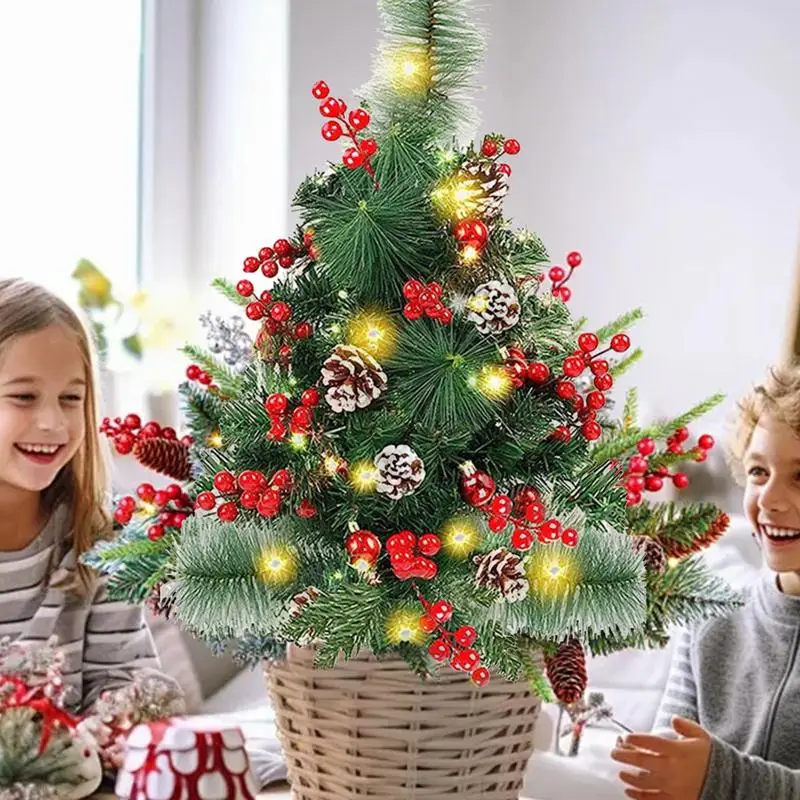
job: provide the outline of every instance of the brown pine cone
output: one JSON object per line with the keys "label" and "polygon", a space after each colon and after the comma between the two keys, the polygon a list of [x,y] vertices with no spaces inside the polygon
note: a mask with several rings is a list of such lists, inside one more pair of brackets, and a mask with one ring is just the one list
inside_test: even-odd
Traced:
{"label": "brown pine cone", "polygon": [[335,413],[352,412],[368,406],[383,393],[387,385],[387,377],[379,363],[365,351],[357,347],[348,345],[337,345],[322,367],[322,381],[327,390],[325,396],[326,401]]}
{"label": "brown pine cone", "polygon": [[582,645],[577,639],[571,638],[559,644],[554,656],[545,658],[546,672],[554,693],[559,701],[568,706],[579,701],[585,693],[588,681],[585,659],[585,653]]}
{"label": "brown pine cone", "polygon": [[646,570],[658,573],[663,573],[667,565],[666,553],[659,541],[649,536],[643,535],[638,535],[633,537],[634,541],[633,545],[634,551],[642,555]]}
{"label": "brown pine cone", "polygon": [[473,562],[478,565],[475,581],[478,586],[487,586],[498,591],[504,601],[511,603],[521,600],[528,594],[529,585],[520,557],[504,548],[499,548],[487,553],[474,556]]}
{"label": "brown pine cone", "polygon": [[389,445],[380,451],[375,459],[375,466],[378,473],[377,491],[394,500],[398,500],[404,496],[412,494],[420,486],[426,475],[423,461],[408,445]]}
{"label": "brown pine cone", "polygon": [[509,188],[506,174],[498,169],[498,165],[493,160],[477,156],[464,162],[461,167],[460,174],[465,183],[465,188],[469,197],[474,199],[470,201],[470,205],[474,202],[474,211],[470,215],[485,219],[491,219],[501,215],[504,198]]}
{"label": "brown pine cone", "polygon": [[689,546],[664,538],[662,542],[668,558],[683,558],[700,552],[712,544],[723,535],[730,523],[730,517],[724,513],[720,513],[711,523],[706,531],[697,538]]}
{"label": "brown pine cone", "polygon": [[308,606],[312,604],[321,594],[320,590],[313,586],[309,586],[303,591],[295,595],[290,602],[289,611],[289,618],[295,620],[299,618]]}
{"label": "brown pine cone", "polygon": [[161,438],[146,438],[138,441],[134,447],[133,453],[136,459],[143,465],[176,481],[187,481],[191,475],[188,446],[179,441]]}

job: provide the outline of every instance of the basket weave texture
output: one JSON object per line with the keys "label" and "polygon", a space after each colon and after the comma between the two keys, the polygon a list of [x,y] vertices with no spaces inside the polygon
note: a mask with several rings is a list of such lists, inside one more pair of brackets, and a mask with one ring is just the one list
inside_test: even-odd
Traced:
{"label": "basket weave texture", "polygon": [[266,675],[295,800],[351,800],[367,798],[390,800],[518,800],[526,766],[533,749],[534,730],[541,703],[525,682],[510,683],[494,675],[487,686],[477,689],[466,675],[445,668],[426,681],[420,680],[399,657],[379,661],[365,652],[330,669],[314,668],[314,649],[290,647],[286,661],[266,667]]}

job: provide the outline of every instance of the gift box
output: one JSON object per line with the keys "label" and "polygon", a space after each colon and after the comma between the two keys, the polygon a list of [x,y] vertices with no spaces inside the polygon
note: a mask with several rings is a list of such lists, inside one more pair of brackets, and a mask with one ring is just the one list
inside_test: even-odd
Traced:
{"label": "gift box", "polygon": [[244,738],[239,728],[210,729],[208,723],[186,718],[140,724],[131,731],[127,739],[124,763],[118,774],[115,790],[120,800],[254,800],[257,790],[244,745]]}

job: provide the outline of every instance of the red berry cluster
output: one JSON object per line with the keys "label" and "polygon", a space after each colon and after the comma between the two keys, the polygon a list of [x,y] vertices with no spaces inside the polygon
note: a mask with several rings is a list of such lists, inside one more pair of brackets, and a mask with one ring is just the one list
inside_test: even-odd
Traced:
{"label": "red berry cluster", "polygon": [[439,662],[449,661],[451,667],[457,671],[470,673],[472,681],[479,686],[487,685],[490,677],[489,671],[480,664],[480,656],[473,646],[477,638],[477,631],[470,625],[461,626],[455,632],[449,631],[444,627],[452,618],[453,606],[443,599],[430,603],[420,594],[420,600],[426,612],[419,623],[423,631],[430,634],[437,633],[438,637],[428,646],[428,652],[433,659]]}
{"label": "red berry cluster", "polygon": [[[153,438],[159,438],[171,440],[178,440],[177,434],[174,429],[168,426],[163,427],[154,421],[150,421],[143,425],[138,414],[129,414],[125,418],[117,417],[112,421],[109,417],[105,417],[102,421],[99,431],[112,439],[116,450],[119,454],[124,455],[131,453],[137,442],[144,439]],[[188,446],[193,443],[192,436],[183,436],[180,441]]]}
{"label": "red berry cluster", "polygon": [[343,100],[331,97],[328,85],[323,81],[317,81],[312,88],[312,94],[320,103],[319,110],[322,116],[329,118],[323,125],[321,131],[323,138],[329,141],[335,141],[345,135],[352,141],[353,145],[345,150],[342,157],[343,164],[349,169],[356,169],[362,166],[374,180],[374,170],[369,159],[378,152],[377,142],[372,138],[358,138],[356,134],[368,127],[371,117],[364,108],[355,108],[347,114],[347,105]]}
{"label": "red berry cluster", "polygon": [[403,286],[403,295],[407,302],[403,309],[404,316],[412,322],[425,316],[437,320],[444,325],[449,324],[453,319],[453,311],[442,303],[443,290],[440,284],[433,282],[426,284],[417,280],[410,280]]}
{"label": "red berry cluster", "polygon": [[[308,434],[312,431],[313,419],[313,410],[320,403],[320,392],[314,387],[310,387],[302,393],[299,405],[289,414],[289,398],[284,393],[274,393],[269,395],[264,402],[264,407],[271,418],[271,427],[267,435],[268,440],[279,442],[284,441],[289,433],[294,434]],[[289,421],[287,426],[287,416]]]}
{"label": "red berry cluster", "polygon": [[[513,138],[505,138],[501,135],[494,134],[484,138],[481,148],[481,154],[486,157],[495,160],[500,157],[501,153],[510,156],[516,155],[520,152],[521,148],[519,141]],[[507,176],[511,176],[511,168],[507,163],[502,163],[496,168]]]}
{"label": "red berry cluster", "polygon": [[663,489],[666,481],[670,480],[676,489],[686,489],[689,484],[689,477],[683,472],[670,472],[669,468],[663,463],[651,469],[650,458],[667,455],[672,456],[684,454],[691,460],[704,461],[715,443],[712,435],[704,434],[699,437],[695,446],[688,451],[683,447],[690,435],[688,429],[681,427],[666,439],[666,451],[656,454],[656,442],[647,436],[637,443],[638,454],[632,456],[624,467],[623,484],[627,490],[627,502],[628,506],[638,505],[643,500],[643,492],[657,492]]}
{"label": "red berry cluster", "polygon": [[[263,473],[257,470],[245,470],[237,476],[228,471],[221,471],[215,475],[213,483],[219,497],[210,491],[200,492],[195,501],[196,507],[206,511],[216,509],[219,519],[226,522],[232,522],[238,517],[239,508],[256,510],[262,517],[273,518],[281,512],[284,499],[294,486],[294,480],[290,471],[286,469],[280,469],[268,480]],[[310,516],[310,503],[302,504],[304,508],[303,516]],[[217,506],[219,500],[224,501]]]}
{"label": "red berry cluster", "polygon": [[[253,256],[248,257],[244,260],[243,269],[245,273],[256,273],[259,269],[266,278],[275,278],[279,272],[279,268],[288,269],[294,266],[296,260],[307,252],[308,245],[304,239],[305,248],[298,247],[285,237],[275,240],[272,247],[264,246],[259,252],[257,257]],[[246,280],[242,280],[237,286],[237,291],[246,298],[252,294],[252,284]],[[251,288],[250,292],[243,291],[249,283]]]}
{"label": "red berry cluster", "polygon": [[416,578],[424,580],[431,580],[438,574],[438,566],[430,557],[435,556],[441,548],[442,544],[439,536],[433,533],[426,533],[418,538],[411,531],[405,530],[389,537],[386,543],[386,549],[389,554],[392,571],[399,580],[404,581]]}
{"label": "red berry cluster", "polygon": [[180,529],[185,519],[193,513],[191,500],[179,484],[170,484],[162,490],[156,490],[150,483],[141,483],[136,490],[137,498],[128,495],[119,499],[113,515],[116,523],[127,526],[136,511],[145,512],[152,516],[154,506],[159,512],[158,522],[148,528],[147,537],[154,541],[164,537],[167,528]]}
{"label": "red berry cluster", "polygon": [[201,384],[211,390],[218,390],[219,387],[213,384],[213,379],[211,375],[202,369],[199,365],[192,364],[187,367],[186,374],[187,380]]}
{"label": "red berry cluster", "polygon": [[467,503],[489,514],[489,529],[496,534],[503,533],[511,523],[514,528],[511,538],[511,547],[522,551],[530,549],[535,538],[542,544],[549,544],[559,540],[567,547],[576,547],[578,543],[578,532],[571,528],[562,529],[561,523],[555,519],[545,519],[546,510],[537,491],[531,487],[522,487],[516,493],[513,499],[507,494],[496,494],[495,480],[485,471],[477,470],[472,462],[467,462],[462,466],[461,493]]}
{"label": "red berry cluster", "polygon": [[[551,291],[553,295],[560,298],[564,302],[568,302],[571,298],[571,290],[566,285],[572,276],[575,269],[581,265],[582,261],[582,256],[580,252],[576,251],[572,251],[567,255],[566,259],[569,269],[568,273],[563,267],[556,265],[552,266],[547,273],[552,283]],[[545,276],[541,276],[541,281]]]}

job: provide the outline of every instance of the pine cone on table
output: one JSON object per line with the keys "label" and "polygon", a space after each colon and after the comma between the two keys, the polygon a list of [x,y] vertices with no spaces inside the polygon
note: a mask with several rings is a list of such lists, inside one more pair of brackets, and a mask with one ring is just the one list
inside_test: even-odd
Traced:
{"label": "pine cone on table", "polygon": [[571,705],[581,699],[585,693],[588,681],[585,659],[585,653],[582,645],[577,639],[571,638],[559,644],[554,656],[545,658],[546,673],[554,693],[558,700],[567,705]]}
{"label": "pine cone on table", "polygon": [[339,345],[334,348],[333,352],[323,364],[322,373],[323,384],[327,389],[325,396],[326,401],[335,413],[352,412],[368,406],[383,393],[387,385],[387,377],[380,365],[372,356],[358,347],[347,345]]}
{"label": "pine cone on table", "polygon": [[143,465],[154,471],[167,476],[177,481],[185,481],[190,478],[191,472],[189,457],[189,447],[181,442],[176,440],[153,437],[139,440],[134,447],[133,452],[136,459]]}
{"label": "pine cone on table", "polygon": [[649,536],[643,535],[633,536],[634,540],[633,546],[635,552],[642,555],[646,570],[660,574],[665,571],[667,564],[667,559],[665,551],[662,545],[655,539]]}
{"label": "pine cone on table", "polygon": [[499,548],[487,553],[474,556],[473,561],[478,567],[475,580],[478,586],[486,586],[497,590],[504,601],[511,603],[521,600],[529,593],[529,583],[525,575],[525,571],[520,557],[504,548]]}
{"label": "pine cone on table", "polygon": [[477,287],[468,301],[467,306],[468,311],[467,318],[476,325],[479,332],[483,334],[500,333],[516,325],[520,318],[521,309],[519,300],[515,290],[511,285],[498,281],[490,281]]}
{"label": "pine cone on table", "polygon": [[460,174],[467,184],[467,190],[472,198],[474,189],[475,202],[474,216],[487,220],[497,217],[502,213],[503,201],[509,189],[506,174],[500,170],[493,160],[477,156],[464,162],[461,167]]}
{"label": "pine cone on table", "polygon": [[404,496],[411,494],[419,487],[426,475],[423,461],[408,445],[390,445],[382,449],[375,459],[375,464],[378,474],[377,491],[394,500],[398,500]]}

